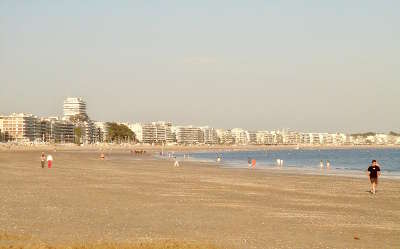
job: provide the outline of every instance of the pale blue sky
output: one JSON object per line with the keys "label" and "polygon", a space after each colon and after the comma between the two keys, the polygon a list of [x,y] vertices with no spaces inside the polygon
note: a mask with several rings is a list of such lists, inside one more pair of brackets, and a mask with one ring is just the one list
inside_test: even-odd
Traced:
{"label": "pale blue sky", "polygon": [[400,1],[321,1],[79,1],[12,1],[0,0],[0,113],[29,112],[40,116],[61,115],[63,99],[68,96],[82,96],[87,100],[89,116],[97,120],[145,121],[170,120],[179,124],[208,125],[225,128],[242,127],[254,130],[259,129],[291,128],[306,131],[400,131],[399,95],[400,91]]}

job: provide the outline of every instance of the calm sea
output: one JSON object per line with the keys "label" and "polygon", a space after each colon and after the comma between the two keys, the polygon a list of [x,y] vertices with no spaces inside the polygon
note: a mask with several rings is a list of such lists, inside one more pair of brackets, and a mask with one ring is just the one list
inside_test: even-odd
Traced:
{"label": "calm sea", "polygon": [[[381,167],[383,176],[392,178],[400,178],[400,149],[324,149],[320,150],[302,149],[296,150],[292,149],[288,150],[237,151],[229,152],[222,152],[222,161],[218,164],[222,167],[244,168],[248,168],[248,158],[256,159],[258,169],[270,169],[277,168],[277,159],[283,160],[283,169],[299,170],[310,173],[320,173],[320,162],[322,159],[325,167],[328,159],[331,166],[329,171],[325,169],[323,170],[324,174],[348,174],[365,176],[364,172],[370,164],[372,159],[377,159]],[[198,153],[190,153],[189,160],[212,162],[216,162],[217,156],[216,152],[202,152]],[[183,154],[177,156],[182,160]]]}

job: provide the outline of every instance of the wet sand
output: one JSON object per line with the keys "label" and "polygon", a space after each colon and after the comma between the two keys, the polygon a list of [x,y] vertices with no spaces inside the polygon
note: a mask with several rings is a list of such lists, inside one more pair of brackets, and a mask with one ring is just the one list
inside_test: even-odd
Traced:
{"label": "wet sand", "polygon": [[209,243],[225,248],[239,249],[262,248],[400,248],[400,180],[381,179],[376,196],[369,194],[369,182],[367,178],[358,178],[297,174],[276,171],[219,168],[215,165],[187,162],[181,163],[181,168],[174,168],[171,161],[157,160],[150,156],[135,157],[126,152],[107,152],[105,161],[100,161],[98,152],[70,151],[51,152],[55,160],[53,169],[40,169],[40,151],[0,152],[0,234],[8,234],[0,237],[0,244],[14,244],[13,239],[30,243],[40,241],[51,244],[114,242],[120,243],[171,239]]}

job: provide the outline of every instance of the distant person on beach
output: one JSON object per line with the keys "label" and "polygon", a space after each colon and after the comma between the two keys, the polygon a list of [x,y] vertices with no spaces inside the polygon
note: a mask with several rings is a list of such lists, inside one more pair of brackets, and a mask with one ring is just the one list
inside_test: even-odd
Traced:
{"label": "distant person on beach", "polygon": [[320,168],[323,169],[324,168],[324,164],[322,159],[320,162]]}
{"label": "distant person on beach", "polygon": [[47,157],[48,168],[52,168],[53,157],[49,154]]}
{"label": "distant person on beach", "polygon": [[221,161],[221,157],[217,152],[217,162],[220,162]]}
{"label": "distant person on beach", "polygon": [[248,157],[248,168],[250,168],[252,163],[252,161],[250,157]]}
{"label": "distant person on beach", "polygon": [[102,160],[106,159],[105,158],[105,157],[104,153],[101,153],[100,158]]}
{"label": "distant person on beach", "polygon": [[256,166],[256,161],[257,160],[253,159],[252,158],[251,163],[252,168],[255,168]]}
{"label": "distant person on beach", "polygon": [[326,168],[329,169],[330,169],[330,161],[328,159],[326,162]]}
{"label": "distant person on beach", "polygon": [[179,165],[180,167],[179,162],[176,156],[174,158],[175,162],[174,163],[174,167],[179,167]]}
{"label": "distant person on beach", "polygon": [[44,168],[45,166],[46,157],[44,152],[42,152],[41,157],[41,167]]}
{"label": "distant person on beach", "polygon": [[376,189],[378,182],[378,178],[381,174],[380,166],[377,162],[376,160],[372,160],[372,163],[367,170],[367,176],[368,174],[370,179],[371,185],[371,187],[370,192],[374,194],[376,193]]}

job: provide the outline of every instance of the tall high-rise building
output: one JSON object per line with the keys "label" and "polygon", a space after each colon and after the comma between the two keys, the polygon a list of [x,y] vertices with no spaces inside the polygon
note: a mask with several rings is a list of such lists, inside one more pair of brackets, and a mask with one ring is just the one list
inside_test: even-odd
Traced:
{"label": "tall high-rise building", "polygon": [[70,98],[70,97],[65,100],[64,101],[63,109],[64,111],[64,119],[70,119],[70,117],[77,115],[81,115],[85,117],[87,117],[88,116],[86,112],[86,102],[81,98],[75,98],[77,97]]}

